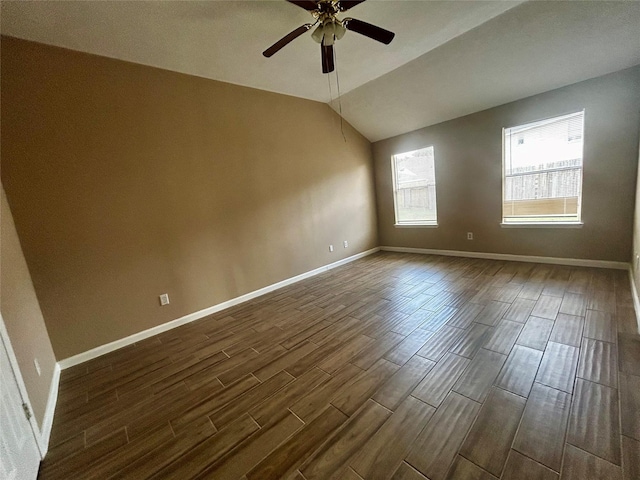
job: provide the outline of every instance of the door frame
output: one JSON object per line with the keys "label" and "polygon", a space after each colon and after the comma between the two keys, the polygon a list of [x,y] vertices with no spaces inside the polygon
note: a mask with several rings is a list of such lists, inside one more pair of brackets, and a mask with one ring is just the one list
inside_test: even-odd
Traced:
{"label": "door frame", "polygon": [[22,402],[26,405],[31,413],[29,421],[34,439],[40,456],[40,460],[44,459],[48,447],[44,444],[39,426],[35,417],[34,411],[30,402],[27,389],[21,374],[17,358],[14,351],[1,313],[0,314],[0,342],[3,344],[8,356],[10,365],[20,393]]}

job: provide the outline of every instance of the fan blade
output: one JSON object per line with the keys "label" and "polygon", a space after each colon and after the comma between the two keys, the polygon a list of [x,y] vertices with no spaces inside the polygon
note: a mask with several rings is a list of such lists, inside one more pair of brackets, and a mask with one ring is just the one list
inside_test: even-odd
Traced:
{"label": "fan blade", "polygon": [[288,2],[296,5],[306,10],[311,11],[316,10],[318,7],[317,2],[312,0],[287,0]]}
{"label": "fan blade", "polygon": [[311,28],[312,24],[306,24],[299,27],[275,43],[270,47],[263,52],[264,57],[270,57],[273,55],[289,43],[307,31]]}
{"label": "fan blade", "polygon": [[356,6],[361,3],[362,3],[367,0],[340,0],[339,5],[339,6],[340,11],[346,11]]}
{"label": "fan blade", "polygon": [[343,19],[343,24],[347,29],[358,33],[388,45],[393,40],[395,33],[381,28],[363,21],[351,18]]}
{"label": "fan blade", "polygon": [[327,45],[321,45],[322,69],[323,73],[329,73],[334,71],[334,66],[333,45],[325,46]]}

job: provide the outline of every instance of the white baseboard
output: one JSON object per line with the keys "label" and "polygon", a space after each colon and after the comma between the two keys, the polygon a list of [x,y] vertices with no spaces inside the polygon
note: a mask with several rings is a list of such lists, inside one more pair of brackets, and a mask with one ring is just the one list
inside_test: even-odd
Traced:
{"label": "white baseboard", "polygon": [[140,332],[59,361],[58,365],[63,369],[80,364],[118,349],[180,326],[197,320],[268,293],[351,262],[377,252],[381,249],[377,247],[360,253],[321,267],[262,288],[221,303]]}
{"label": "white baseboard", "polygon": [[629,269],[630,282],[633,301],[635,314],[636,314],[636,319],[638,327],[638,333],[640,333],[640,301],[633,273],[633,269]]}
{"label": "white baseboard", "polygon": [[48,449],[49,442],[54,416],[58,395],[58,391],[61,368],[59,363],[56,363],[54,369],[44,416],[40,430],[40,446],[44,456]]}
{"label": "white baseboard", "polygon": [[533,263],[555,264],[562,265],[603,268],[622,269],[624,270],[629,269],[629,263],[600,260],[578,259],[554,257],[530,256],[507,254],[476,252],[466,251],[443,250],[403,247],[382,246],[379,250],[392,252],[413,253],[474,258],[497,260],[514,261]]}

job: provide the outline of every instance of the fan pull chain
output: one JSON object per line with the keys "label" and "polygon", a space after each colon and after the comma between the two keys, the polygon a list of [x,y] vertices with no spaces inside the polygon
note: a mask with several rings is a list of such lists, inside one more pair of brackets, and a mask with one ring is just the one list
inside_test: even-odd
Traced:
{"label": "fan pull chain", "polygon": [[334,104],[333,103],[332,89],[331,80],[330,74],[326,74],[328,82],[330,97],[330,105]]}
{"label": "fan pull chain", "polygon": [[333,52],[335,69],[336,75],[337,86],[338,96],[338,102],[340,121],[341,133],[346,144],[347,140],[344,131],[343,119],[342,114],[341,95],[340,88],[338,68],[337,56],[335,44],[334,45]]}

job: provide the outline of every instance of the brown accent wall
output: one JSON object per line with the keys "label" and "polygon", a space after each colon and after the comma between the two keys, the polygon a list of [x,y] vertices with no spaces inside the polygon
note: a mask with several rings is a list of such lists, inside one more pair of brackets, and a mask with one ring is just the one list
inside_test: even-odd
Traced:
{"label": "brown accent wall", "polygon": [[[638,128],[640,112],[640,66],[593,79],[378,142],[373,145],[376,177],[379,238],[382,246],[407,247],[615,261],[628,262],[631,255],[634,201],[638,158]],[[576,111],[585,108],[584,155],[584,173],[582,207],[583,229],[544,228],[501,228],[502,128]],[[394,220],[391,173],[391,155],[434,145],[437,186],[438,229],[394,228]],[[474,232],[474,240],[466,241],[466,232]]]}
{"label": "brown accent wall", "polygon": [[[341,134],[339,117],[324,104],[10,38],[2,37],[2,178],[56,356],[65,358],[155,326],[377,246],[377,234],[371,144],[346,123]],[[158,294],[169,293],[172,304],[160,308]],[[342,248],[342,240],[349,240],[349,249]],[[337,246],[330,254],[328,244]]]}
{"label": "brown accent wall", "polygon": [[[19,365],[20,369],[38,425],[42,426],[56,361],[44,321],[11,214],[3,187],[1,194],[0,207],[0,311]],[[36,371],[34,359],[38,360],[41,370],[40,376]]]}

